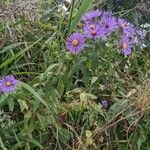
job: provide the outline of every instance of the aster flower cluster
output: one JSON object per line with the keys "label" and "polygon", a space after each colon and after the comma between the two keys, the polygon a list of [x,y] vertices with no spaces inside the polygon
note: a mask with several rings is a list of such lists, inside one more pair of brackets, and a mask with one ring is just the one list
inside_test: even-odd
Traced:
{"label": "aster flower cluster", "polygon": [[122,35],[120,43],[121,52],[125,55],[126,55],[126,56],[131,54],[133,46],[135,45],[133,44],[137,44],[144,39],[145,35],[145,33],[140,30],[136,29],[133,24],[130,23],[123,19],[118,19],[118,24],[121,31]]}
{"label": "aster flower cluster", "polygon": [[0,92],[7,93],[13,93],[17,88],[17,84],[18,86],[19,81],[15,79],[15,77],[11,75],[7,75],[9,76],[5,76],[0,79]]}
{"label": "aster flower cluster", "polygon": [[115,17],[111,12],[105,11],[95,10],[91,10],[83,15],[82,20],[84,24],[84,28],[83,28],[81,33],[74,33],[69,36],[66,43],[66,47],[71,53],[76,54],[80,52],[84,49],[85,45],[85,41],[88,39],[94,39],[92,40],[101,39],[107,39],[113,33],[116,31],[120,31],[121,32],[121,36],[120,45],[118,45],[122,54],[123,54],[126,56],[131,54],[134,44],[137,44],[140,40],[144,39],[145,34],[140,30],[136,29],[133,24],[130,23],[123,19]]}

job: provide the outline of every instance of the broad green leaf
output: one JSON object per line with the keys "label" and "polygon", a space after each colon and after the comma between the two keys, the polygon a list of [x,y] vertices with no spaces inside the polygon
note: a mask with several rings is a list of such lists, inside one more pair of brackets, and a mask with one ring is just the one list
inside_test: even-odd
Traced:
{"label": "broad green leaf", "polygon": [[128,107],[128,101],[123,99],[124,100],[120,100],[116,102],[116,103],[111,106],[108,112],[109,117],[110,119],[114,117],[116,115],[122,111],[127,109]]}
{"label": "broad green leaf", "polygon": [[4,102],[8,97],[8,95],[2,94],[0,97],[0,108],[2,106]]}
{"label": "broad green leaf", "polygon": [[65,86],[64,85],[63,79],[64,78],[60,77],[57,85],[57,90],[60,97],[62,94],[63,94]]}
{"label": "broad green leaf", "polygon": [[14,110],[14,101],[11,97],[9,100],[8,98],[8,102],[9,110],[12,111]]}

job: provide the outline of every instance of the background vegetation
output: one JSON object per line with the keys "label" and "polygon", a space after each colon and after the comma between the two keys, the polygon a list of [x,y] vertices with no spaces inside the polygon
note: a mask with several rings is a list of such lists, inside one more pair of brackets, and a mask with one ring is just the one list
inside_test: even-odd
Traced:
{"label": "background vegetation", "polygon": [[[5,150],[28,150],[32,149],[59,150],[92,150],[96,149],[111,150],[150,150],[150,115],[149,111],[150,107],[150,80],[149,76],[150,70],[149,35],[148,31],[145,40],[145,44],[135,47],[132,56],[125,57],[118,53],[116,47],[112,47],[111,42],[104,43],[98,41],[99,48],[93,47],[93,43],[89,43],[86,50],[76,56],[67,52],[64,45],[68,35],[77,30],[81,25],[81,16],[90,9],[97,9],[112,10],[115,15],[125,18],[135,24],[135,26],[144,28],[144,30],[149,31],[148,20],[148,7],[149,2],[144,2],[139,5],[140,1],[123,1],[119,0],[101,1],[97,0],[93,1],[87,0],[80,1],[74,0],[71,4],[64,1],[46,0],[41,1],[35,0],[18,1],[0,0],[0,78],[6,75],[13,74],[21,83],[19,88],[14,94],[6,94],[0,93],[0,149]],[[103,106],[102,102],[106,98],[110,104],[106,110]],[[144,10],[139,6],[143,6]]]}

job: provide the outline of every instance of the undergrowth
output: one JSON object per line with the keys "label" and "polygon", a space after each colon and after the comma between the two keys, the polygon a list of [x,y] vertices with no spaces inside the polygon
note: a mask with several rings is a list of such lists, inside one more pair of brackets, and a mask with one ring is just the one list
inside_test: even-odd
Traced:
{"label": "undergrowth", "polygon": [[[126,57],[119,53],[118,47],[112,45],[112,40],[118,40],[119,36],[113,36],[107,41],[88,42],[86,50],[78,54],[69,53],[66,49],[65,45],[67,37],[73,32],[78,31],[82,25],[81,18],[86,11],[94,9],[113,9],[103,1],[92,1],[88,0],[78,1],[73,0],[71,4],[66,2],[52,1],[43,1],[34,0],[18,2],[0,1],[0,76],[1,78],[7,75],[12,75],[20,82],[16,91],[10,94],[0,92],[0,147],[4,150],[28,150],[32,149],[59,150],[92,150],[96,149],[119,150],[150,150],[150,116],[149,112],[150,106],[150,94],[149,90],[150,86],[149,69],[150,60],[149,45],[149,39],[145,38],[144,45],[135,46],[132,55]],[[118,6],[118,9],[112,11],[116,16],[126,18],[136,26],[140,27],[142,23],[142,17],[137,17],[139,11],[135,8],[124,8]],[[108,103],[107,108],[102,104],[105,99]],[[147,26],[144,30],[148,31]]]}

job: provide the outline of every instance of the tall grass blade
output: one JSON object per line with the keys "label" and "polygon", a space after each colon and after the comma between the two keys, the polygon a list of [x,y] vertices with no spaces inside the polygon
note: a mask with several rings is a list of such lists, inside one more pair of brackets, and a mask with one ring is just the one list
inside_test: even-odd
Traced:
{"label": "tall grass blade", "polygon": [[76,26],[79,21],[80,21],[82,16],[88,9],[91,5],[92,4],[92,0],[83,0],[83,1],[77,13],[76,14],[76,15],[72,21],[71,22],[70,28],[70,32],[73,31],[73,30]]}
{"label": "tall grass blade", "polygon": [[39,39],[31,45],[23,50],[22,50],[12,57],[10,58],[0,65],[0,69],[1,68],[11,63],[11,62],[19,57],[23,56],[23,54],[31,48],[41,40],[43,38]]}

